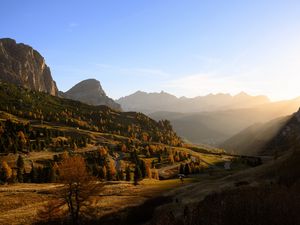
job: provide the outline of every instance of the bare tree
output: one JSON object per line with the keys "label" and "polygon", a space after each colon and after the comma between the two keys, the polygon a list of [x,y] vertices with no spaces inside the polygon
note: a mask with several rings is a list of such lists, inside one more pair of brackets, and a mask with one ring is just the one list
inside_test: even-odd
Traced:
{"label": "bare tree", "polygon": [[95,182],[88,172],[84,158],[80,156],[74,156],[72,157],[68,157],[64,159],[58,167],[60,178],[61,183],[65,184],[61,191],[59,196],[64,200],[68,207],[69,214],[71,218],[73,224],[78,224],[80,214],[84,214],[84,211],[87,209],[89,197],[95,192],[96,186]]}

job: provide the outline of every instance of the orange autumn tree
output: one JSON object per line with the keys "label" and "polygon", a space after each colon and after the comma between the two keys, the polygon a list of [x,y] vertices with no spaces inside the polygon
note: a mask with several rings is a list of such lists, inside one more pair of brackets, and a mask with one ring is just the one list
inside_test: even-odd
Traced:
{"label": "orange autumn tree", "polygon": [[83,214],[88,205],[88,199],[94,192],[96,187],[91,176],[89,175],[84,158],[80,156],[75,156],[69,157],[64,158],[58,167],[60,178],[60,182],[64,184],[63,188],[58,196],[68,207],[69,215],[71,218],[73,224],[78,224],[80,215]]}
{"label": "orange autumn tree", "polygon": [[0,171],[0,180],[3,180],[4,182],[8,182],[10,179],[12,175],[12,170],[9,166],[6,161],[2,161]]}

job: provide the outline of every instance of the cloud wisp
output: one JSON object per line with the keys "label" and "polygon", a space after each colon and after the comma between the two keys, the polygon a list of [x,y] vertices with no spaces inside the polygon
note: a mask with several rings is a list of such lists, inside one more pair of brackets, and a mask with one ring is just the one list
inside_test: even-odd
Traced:
{"label": "cloud wisp", "polygon": [[125,75],[145,77],[153,77],[169,78],[171,75],[168,73],[160,69],[149,68],[137,67],[124,67],[116,66],[104,63],[95,63],[94,65],[99,69],[108,71],[112,72],[117,75],[121,75],[123,76]]}

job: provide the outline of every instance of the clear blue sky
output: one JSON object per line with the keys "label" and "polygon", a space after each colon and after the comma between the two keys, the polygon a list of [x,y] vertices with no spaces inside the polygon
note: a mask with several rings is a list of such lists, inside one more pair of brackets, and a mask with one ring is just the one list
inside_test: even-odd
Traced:
{"label": "clear blue sky", "polygon": [[34,47],[45,57],[60,90],[65,91],[82,79],[93,78],[100,80],[109,97],[117,98],[141,90],[153,92],[163,90],[179,96],[193,96],[221,92],[229,92],[233,94],[244,91],[254,94],[265,94],[275,100],[300,96],[300,1],[252,0],[218,0],[113,0],[75,1],[53,0],[49,1],[27,0],[1,0],[0,29],[0,37],[10,37]]}

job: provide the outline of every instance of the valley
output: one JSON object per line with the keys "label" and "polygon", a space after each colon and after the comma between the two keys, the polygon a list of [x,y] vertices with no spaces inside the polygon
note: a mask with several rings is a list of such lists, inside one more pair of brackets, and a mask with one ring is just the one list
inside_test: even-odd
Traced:
{"label": "valley", "polygon": [[[52,39],[47,45],[37,36],[38,41],[31,40],[47,58],[28,44],[20,43],[11,38],[0,38],[0,224],[7,225],[176,225],[300,225],[299,211],[300,207],[300,97],[296,97],[293,79],[284,79],[280,82],[267,71],[256,69],[260,76],[252,79],[252,70],[242,73],[244,53],[221,60],[194,54],[198,51],[191,42],[188,53],[177,55],[177,42],[170,42],[174,35],[162,35],[167,41],[154,47],[153,42],[157,42],[155,32],[144,38],[142,33],[155,28],[165,31],[181,26],[190,12],[178,13],[183,17],[173,26],[159,26],[169,22],[158,13],[152,13],[161,19],[157,25],[153,19],[137,29],[143,31],[137,35],[129,35],[128,25],[130,20],[148,13],[149,4],[143,11],[131,13],[126,11],[123,18],[105,23],[110,10],[123,15],[121,9],[111,9],[106,12],[97,11],[93,18],[92,28],[103,20],[102,29],[119,24],[113,35],[103,32],[100,37],[109,39],[102,44],[99,36],[91,35],[84,41],[74,34],[77,28],[85,29],[80,35],[91,29],[87,23],[77,23],[77,16],[91,6],[86,4],[71,23],[66,12],[67,29],[61,27],[59,34],[68,33],[61,50],[54,46],[63,39],[44,33]],[[137,90],[161,90],[174,90],[175,95],[164,91],[158,92],[132,91]],[[185,30],[190,27],[185,25],[177,35],[184,39]],[[174,52],[165,56],[164,48],[169,45]],[[120,37],[119,41],[106,50],[105,46]],[[127,43],[137,37],[134,50]],[[44,26],[43,18],[25,14],[30,18],[41,18],[41,30]],[[151,49],[144,50],[142,42],[150,44]],[[168,7],[162,14],[166,15],[174,8]],[[262,94],[252,93],[273,93],[272,98]],[[218,35],[226,40],[226,32]],[[236,50],[227,48],[226,54]],[[146,63],[148,54],[153,59]],[[275,70],[285,75],[286,70]],[[292,65],[294,61],[289,58],[288,65]],[[53,78],[51,68],[56,76],[56,82]],[[230,67],[235,67],[230,71],[224,71]],[[57,83],[64,85],[60,90]],[[241,73],[242,80],[236,74]],[[250,93],[243,92],[242,87]],[[70,44],[75,40],[78,44]],[[235,61],[225,63],[229,59]]]}
{"label": "valley", "polygon": [[[121,215],[130,215],[149,201],[162,198],[159,205],[167,203],[178,196],[173,194],[177,189],[188,188],[197,183],[201,184],[215,182],[220,178],[250,167],[237,156],[232,156],[219,149],[193,145],[175,141],[163,142],[159,139],[150,139],[148,135],[146,137],[118,132],[101,132],[89,127],[74,127],[67,123],[49,119],[43,120],[31,117],[26,107],[26,99],[20,107],[8,112],[1,111],[1,126],[4,133],[9,131],[18,136],[21,129],[25,140],[22,146],[19,142],[18,147],[2,148],[1,161],[5,161],[12,170],[11,174],[0,188],[0,197],[6,202],[0,206],[1,211],[0,218],[1,224],[32,224],[45,222],[40,215],[49,202],[55,199],[56,192],[64,186],[60,182],[58,173],[53,177],[52,172],[67,155],[74,156],[79,155],[85,158],[90,172],[97,178],[95,190],[88,200],[89,207],[94,210],[93,219],[105,224],[112,220],[122,221],[125,219]],[[36,95],[40,98],[45,98],[44,102],[50,110],[49,104],[61,100],[56,97],[49,98],[46,94],[30,92],[26,91],[27,95],[34,101]],[[148,221],[158,204],[150,207],[151,214],[140,218],[132,217],[132,224]],[[134,185],[137,165],[141,164],[139,169],[146,165],[145,174],[138,178],[138,185]],[[178,176],[182,165],[186,177],[182,184]],[[10,93],[24,92],[24,90],[10,85]],[[18,160],[22,157],[24,171],[20,174],[18,168]],[[224,170],[224,163],[232,160],[231,171]],[[122,115],[122,113],[110,111],[108,116]],[[64,112],[74,102],[66,102]],[[6,143],[5,136],[1,135],[2,145]],[[34,177],[33,173],[34,169],[39,171]],[[82,108],[86,107],[95,108],[82,104]],[[41,109],[45,109],[42,105],[38,105]],[[14,113],[22,110],[22,114]],[[104,176],[103,167],[107,172]],[[174,135],[175,140],[181,140]],[[6,108],[3,101],[2,108]],[[76,107],[81,107],[78,102]],[[132,120],[133,116],[127,119]],[[143,129],[153,129],[148,127]],[[85,141],[81,138],[85,136]],[[109,176],[108,171],[112,172]],[[131,113],[127,115],[135,115]]]}

